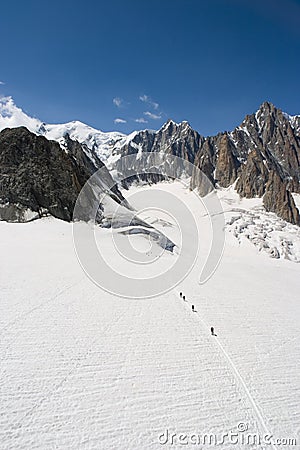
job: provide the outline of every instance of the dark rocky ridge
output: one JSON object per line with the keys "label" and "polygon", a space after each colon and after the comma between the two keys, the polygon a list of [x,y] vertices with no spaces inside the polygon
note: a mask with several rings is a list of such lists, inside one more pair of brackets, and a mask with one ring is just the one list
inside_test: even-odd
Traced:
{"label": "dark rocky ridge", "polygon": [[[84,147],[77,142],[72,141],[66,136],[67,148],[65,152],[57,142],[48,140],[42,136],[38,136],[30,132],[24,127],[5,129],[0,133],[0,220],[15,221],[26,221],[26,211],[36,212],[35,218],[48,213],[62,220],[71,221],[78,194],[85,183],[96,170],[104,165],[98,158],[95,165],[85,152]],[[111,193],[115,200],[121,202],[123,198],[117,188]],[[109,172],[104,169],[104,178],[111,179]],[[91,192],[91,201],[96,200]],[[101,206],[100,204],[99,219],[101,215]]]}

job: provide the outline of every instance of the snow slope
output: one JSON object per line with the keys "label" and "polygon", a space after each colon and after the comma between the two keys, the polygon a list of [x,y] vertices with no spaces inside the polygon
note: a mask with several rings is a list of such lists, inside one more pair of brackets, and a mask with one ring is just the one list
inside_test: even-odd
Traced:
{"label": "snow slope", "polygon": [[[261,252],[247,239],[237,240],[232,233],[226,231],[226,247],[220,266],[210,281],[201,286],[197,284],[203,254],[208,251],[210,231],[209,223],[197,200],[177,183],[158,185],[185,202],[199,222],[201,233],[200,258],[189,276],[178,286],[166,294],[148,300],[129,300],[115,297],[101,290],[87,278],[79,265],[74,251],[70,224],[49,218],[25,224],[0,223],[1,238],[0,245],[1,270],[0,275],[0,435],[1,449],[157,449],[161,448],[246,449],[299,449],[300,435],[300,393],[299,382],[300,360],[299,329],[299,265],[286,259],[273,259]],[[237,431],[239,441],[234,445],[227,440],[221,445],[193,445],[191,435],[216,434],[218,441],[231,430]],[[274,442],[270,445],[244,445],[241,440],[248,433],[271,434]],[[100,244],[112,259],[114,254],[109,230],[97,229],[96,233]],[[172,239],[177,240],[177,230],[171,220],[163,220],[159,212],[153,220]],[[225,191],[223,201],[228,219],[236,206],[230,192]],[[143,250],[145,240],[141,235],[130,236],[132,244]],[[174,256],[166,251],[159,262],[167,267],[172,263]],[[280,444],[274,440],[298,438],[298,443]],[[129,190],[130,202],[138,209],[139,197],[134,204],[134,190]],[[175,434],[172,442],[165,443],[166,431]],[[180,432],[187,435],[187,445],[180,444]],[[210,335],[209,327],[214,325],[217,337]],[[185,293],[187,301],[179,299],[179,290]],[[191,313],[191,304],[195,305],[196,313]],[[150,274],[155,267],[148,266]]]}

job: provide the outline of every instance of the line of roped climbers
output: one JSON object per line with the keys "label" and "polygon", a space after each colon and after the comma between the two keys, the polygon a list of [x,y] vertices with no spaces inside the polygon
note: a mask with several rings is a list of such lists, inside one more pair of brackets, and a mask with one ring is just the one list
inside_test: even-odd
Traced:
{"label": "line of roped climbers", "polygon": [[[210,329],[212,337],[213,336],[218,336],[215,334],[214,327],[211,327]],[[180,299],[181,297],[183,301],[187,302],[185,295],[184,296],[182,292],[180,292]],[[195,310],[195,306],[193,303],[191,306],[192,312],[196,312],[197,314],[196,308]]]}

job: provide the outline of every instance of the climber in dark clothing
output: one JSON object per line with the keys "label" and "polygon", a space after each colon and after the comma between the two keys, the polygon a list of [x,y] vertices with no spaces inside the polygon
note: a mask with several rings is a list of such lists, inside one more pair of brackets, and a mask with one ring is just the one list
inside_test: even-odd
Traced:
{"label": "climber in dark clothing", "polygon": [[215,332],[214,331],[214,327],[211,327],[211,335],[216,336]]}
{"label": "climber in dark clothing", "polygon": [[182,298],[182,294],[183,295],[181,291],[180,293],[180,298]]}

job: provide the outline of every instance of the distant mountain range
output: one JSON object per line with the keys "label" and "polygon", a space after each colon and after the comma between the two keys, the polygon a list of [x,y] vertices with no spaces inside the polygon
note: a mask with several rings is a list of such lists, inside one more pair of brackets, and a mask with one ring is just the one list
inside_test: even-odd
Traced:
{"label": "distant mountain range", "polygon": [[[38,214],[48,213],[65,220],[71,220],[75,202],[80,189],[92,173],[105,164],[108,170],[106,176],[110,177],[109,170],[123,172],[121,156],[134,155],[139,168],[141,155],[146,163],[152,152],[160,152],[178,156],[192,163],[205,173],[215,188],[233,185],[240,196],[248,198],[262,197],[265,210],[274,212],[283,219],[293,224],[300,225],[299,213],[293,197],[293,193],[300,193],[300,116],[290,116],[268,102],[263,103],[256,113],[246,116],[242,123],[231,132],[223,132],[214,136],[204,137],[190,127],[189,122],[176,123],[169,119],[159,131],[143,130],[126,135],[116,132],[105,133],[77,121],[64,124],[49,125],[27,115],[9,97],[0,99],[0,145],[0,217],[5,220],[25,220],[32,216],[28,211],[33,211]],[[199,187],[196,170],[189,183],[192,189]],[[123,197],[117,188],[113,195],[115,201],[122,202]]]}

